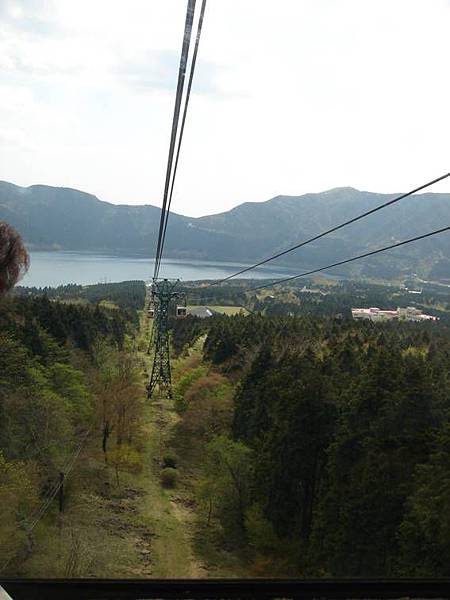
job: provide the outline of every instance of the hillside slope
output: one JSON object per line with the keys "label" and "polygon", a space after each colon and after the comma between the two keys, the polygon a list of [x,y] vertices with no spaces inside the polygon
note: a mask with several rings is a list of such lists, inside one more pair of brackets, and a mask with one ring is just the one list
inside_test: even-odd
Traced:
{"label": "hillside slope", "polygon": [[[365,192],[350,188],[337,188],[326,192],[296,196],[278,196],[265,202],[243,204],[221,214],[195,218],[171,214],[166,243],[166,256],[215,260],[250,261],[265,257],[386,201],[395,195]],[[151,254],[155,245],[160,212],[159,208],[150,205],[140,206],[114,205],[77,190],[39,185],[22,188],[6,182],[0,182],[0,219],[7,220],[21,231],[31,249],[52,249]],[[450,224],[450,194],[427,193],[414,196],[284,258],[283,263],[303,266],[316,266],[384,245]],[[387,276],[416,271],[427,276],[434,274],[442,278],[450,277],[450,236],[442,235],[351,267],[353,272],[366,275]]]}

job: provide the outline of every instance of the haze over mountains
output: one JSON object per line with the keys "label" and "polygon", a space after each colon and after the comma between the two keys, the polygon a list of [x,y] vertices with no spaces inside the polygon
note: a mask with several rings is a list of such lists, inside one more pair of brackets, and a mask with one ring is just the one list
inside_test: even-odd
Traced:
{"label": "haze over mountains", "polygon": [[[278,196],[264,202],[242,204],[225,213],[197,218],[171,214],[167,233],[165,257],[244,262],[260,260],[384,202],[398,194],[377,194],[349,188],[337,188],[325,192],[295,196]],[[31,250],[61,250],[153,255],[159,222],[160,209],[151,205],[141,206],[115,205],[100,200],[92,195],[73,189],[36,185],[25,188],[6,182],[0,182],[0,219],[9,222],[21,232]],[[307,267],[316,267],[430,231],[450,224],[450,194],[425,193],[413,196],[284,257],[278,264],[298,265],[300,271]],[[416,272],[425,277],[450,279],[450,234],[443,234],[339,269],[335,273],[380,277],[395,277]]]}

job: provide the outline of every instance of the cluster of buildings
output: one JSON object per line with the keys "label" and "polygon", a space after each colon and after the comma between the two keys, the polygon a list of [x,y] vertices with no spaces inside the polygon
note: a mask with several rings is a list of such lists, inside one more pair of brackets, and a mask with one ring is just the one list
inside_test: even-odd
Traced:
{"label": "cluster of buildings", "polygon": [[399,307],[395,310],[383,310],[376,307],[370,308],[352,308],[352,315],[355,320],[367,319],[373,321],[386,321],[394,319],[408,321],[434,321],[438,320],[438,317],[422,313],[421,310],[414,307],[409,307],[403,308]]}

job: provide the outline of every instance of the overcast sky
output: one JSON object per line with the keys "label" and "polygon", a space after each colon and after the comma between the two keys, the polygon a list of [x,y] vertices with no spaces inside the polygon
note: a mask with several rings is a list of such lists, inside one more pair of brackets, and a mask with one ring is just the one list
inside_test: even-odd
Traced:
{"label": "overcast sky", "polygon": [[[196,216],[222,211],[246,201],[263,201],[279,194],[300,194],[344,186],[379,192],[404,192],[450,170],[450,0],[208,0],[198,61],[172,209],[178,213]],[[0,0],[0,178],[24,186],[38,183],[79,188],[113,203],[161,204],[186,0]],[[450,191],[450,182],[437,185],[430,191]]]}

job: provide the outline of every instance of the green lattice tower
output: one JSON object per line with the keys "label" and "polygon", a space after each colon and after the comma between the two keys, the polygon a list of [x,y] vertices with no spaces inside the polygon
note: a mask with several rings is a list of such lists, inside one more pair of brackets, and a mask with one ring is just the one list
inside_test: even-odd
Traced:
{"label": "green lattice tower", "polygon": [[[172,300],[179,296],[174,290],[179,281],[170,281],[167,279],[160,280],[153,280],[152,294],[154,305],[154,321],[152,334],[152,338],[154,350],[154,356],[152,370],[150,380],[147,389],[149,398],[153,395],[157,386],[161,396],[172,397],[169,333],[168,322],[170,305]],[[151,346],[148,351],[151,352]]]}

